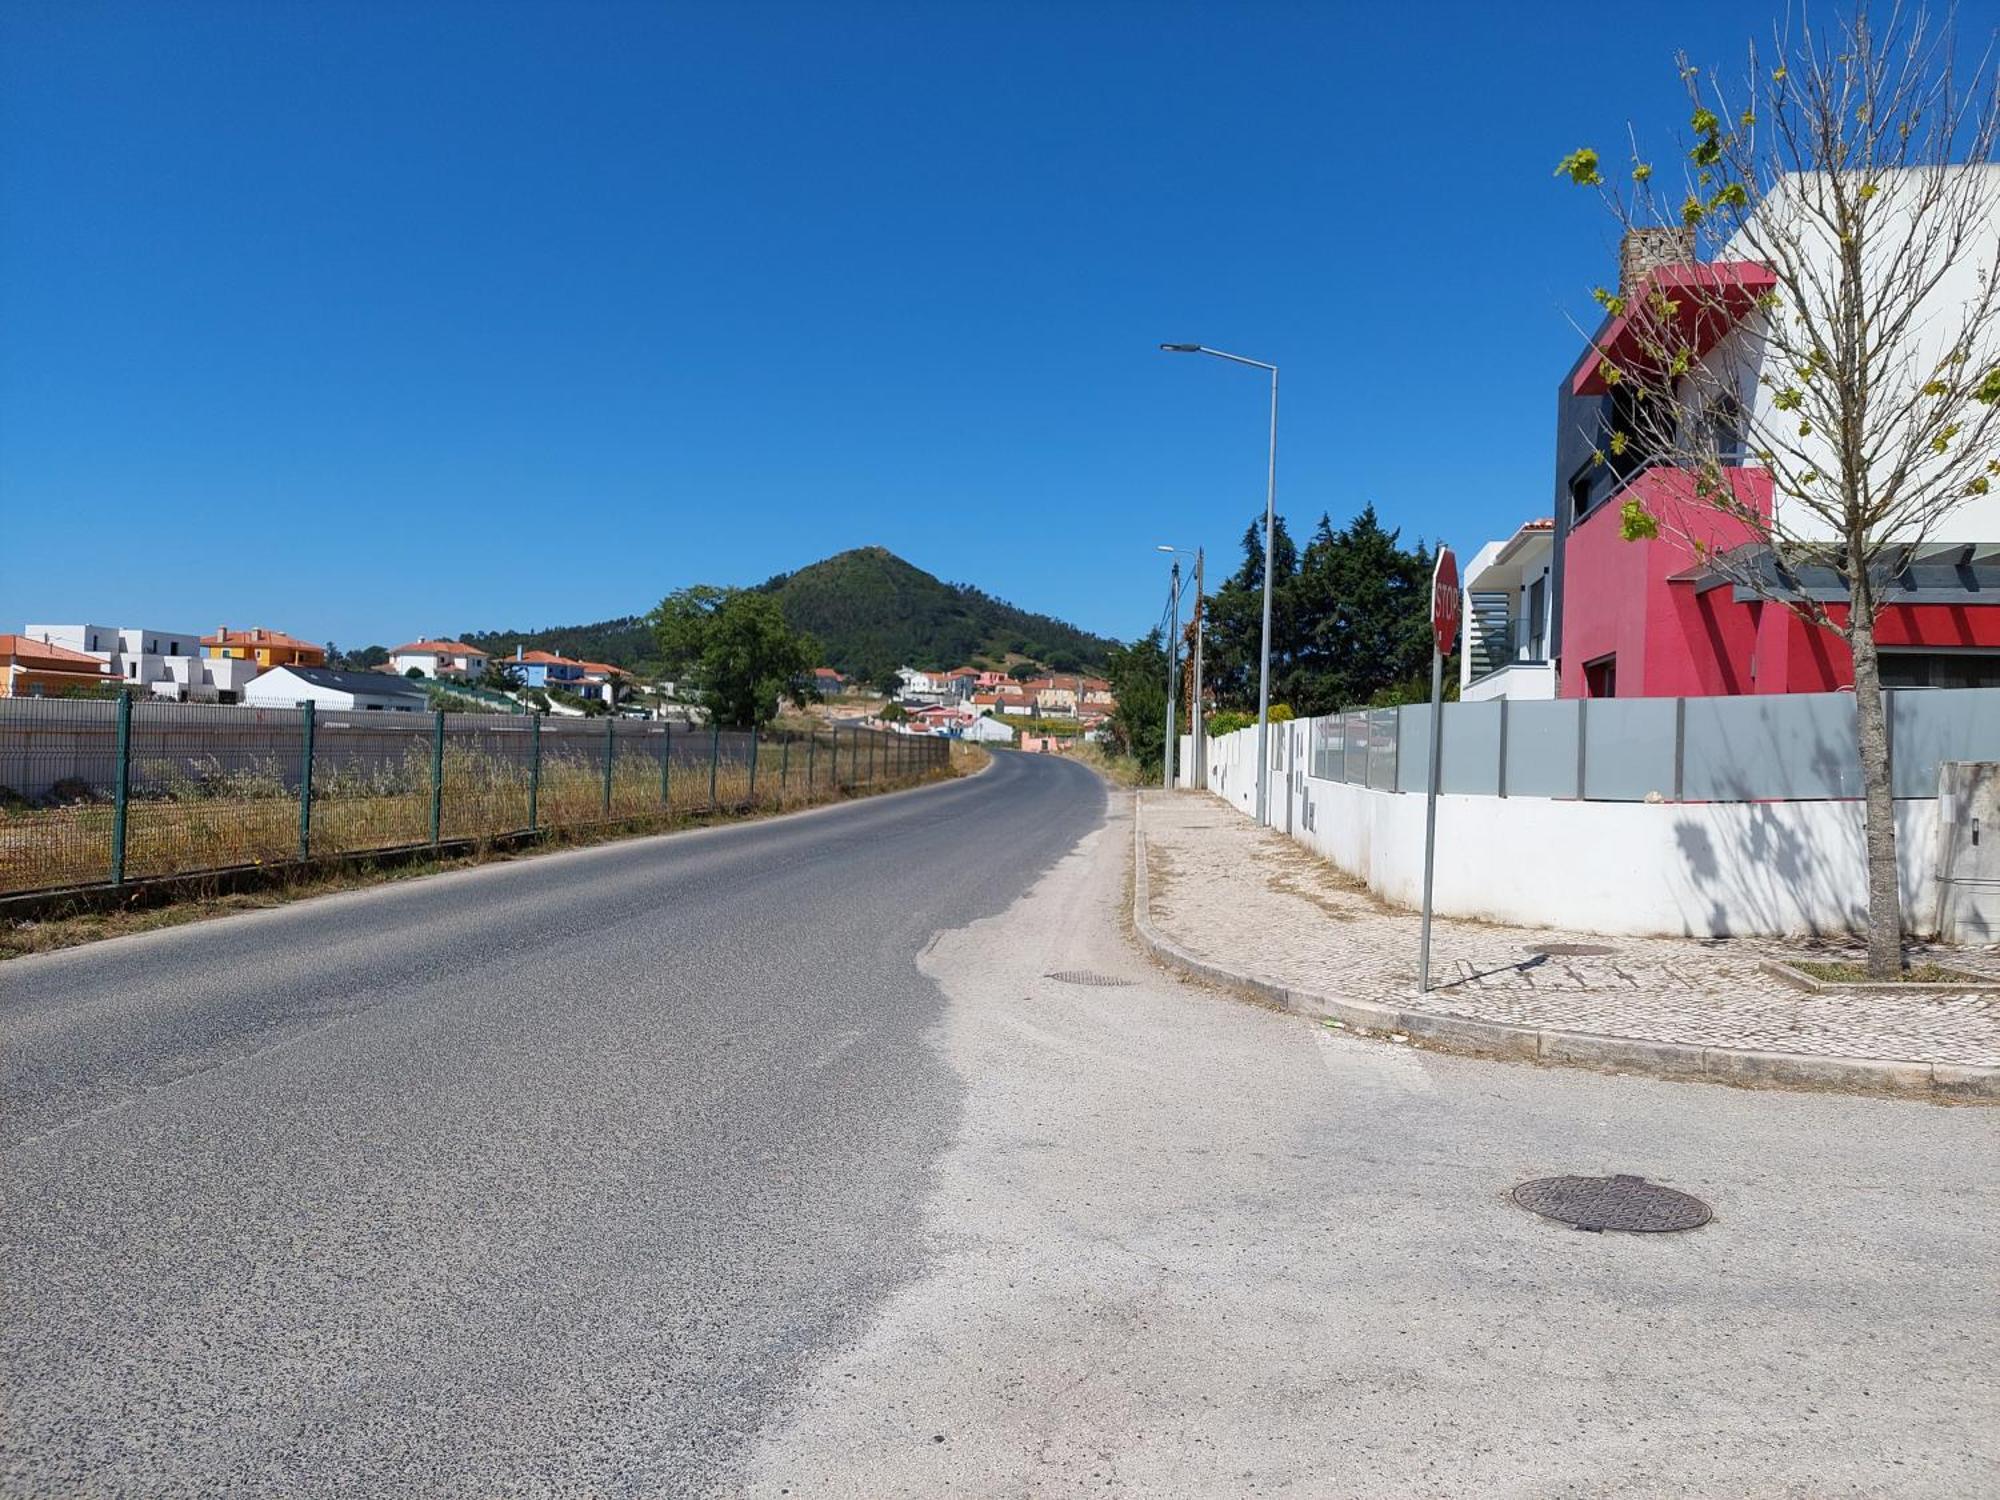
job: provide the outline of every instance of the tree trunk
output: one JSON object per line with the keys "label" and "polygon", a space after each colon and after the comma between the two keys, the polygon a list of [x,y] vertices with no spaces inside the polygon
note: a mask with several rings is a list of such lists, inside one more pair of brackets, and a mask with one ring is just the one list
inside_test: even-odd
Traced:
{"label": "tree trunk", "polygon": [[1895,978],[1902,968],[1902,931],[1890,748],[1885,701],[1880,678],[1871,581],[1864,564],[1854,567],[1850,587],[1851,608],[1847,634],[1853,657],[1857,740],[1865,803],[1864,833],[1868,892],[1868,970],[1872,978]]}

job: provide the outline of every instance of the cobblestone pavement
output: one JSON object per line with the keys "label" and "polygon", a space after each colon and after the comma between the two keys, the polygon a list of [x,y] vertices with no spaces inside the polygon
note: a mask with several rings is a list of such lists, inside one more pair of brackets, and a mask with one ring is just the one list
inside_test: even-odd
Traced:
{"label": "cobblestone pavement", "polygon": [[[1489,1021],[1637,1039],[1810,1055],[1978,1065],[2000,1065],[2000,1000],[1977,995],[1806,995],[1758,968],[1766,957],[1859,957],[1859,949],[1836,943],[1615,937],[1440,919],[1433,924],[1433,990],[1423,1009]],[[1414,999],[1419,922],[1416,913],[1387,905],[1329,864],[1277,833],[1261,829],[1218,798],[1196,793],[1147,794],[1143,815],[1151,919],[1161,934],[1207,962],[1282,986],[1409,1007]],[[2000,952],[1940,949],[1954,966],[2000,975]]]}

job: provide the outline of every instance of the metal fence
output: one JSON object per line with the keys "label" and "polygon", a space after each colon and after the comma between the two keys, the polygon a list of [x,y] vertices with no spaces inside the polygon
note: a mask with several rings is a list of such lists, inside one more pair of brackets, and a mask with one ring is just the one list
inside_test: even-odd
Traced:
{"label": "metal fence", "polygon": [[[1441,790],[1472,795],[1560,797],[1590,800],[1714,802],[1859,798],[1862,794],[1851,693],[1722,697],[1474,702],[1444,706]],[[1935,798],[1940,763],[2000,759],[2000,689],[1905,690],[1887,692],[1893,791],[1900,798]],[[1385,790],[1421,792],[1427,785],[1431,710],[1424,705],[1350,712],[1308,720],[1310,776]]]}
{"label": "metal fence", "polygon": [[449,713],[397,714],[152,703],[116,700],[0,699],[0,895],[302,861],[632,820],[792,807],[921,778],[947,763],[950,747],[940,739],[845,727],[809,733],[733,730],[636,720]]}

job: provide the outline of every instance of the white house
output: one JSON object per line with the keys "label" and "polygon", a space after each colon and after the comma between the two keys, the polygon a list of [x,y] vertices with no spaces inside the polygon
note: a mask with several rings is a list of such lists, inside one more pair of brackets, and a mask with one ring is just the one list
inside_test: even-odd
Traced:
{"label": "white house", "polygon": [[903,694],[931,694],[939,692],[939,685],[935,675],[905,666],[899,668],[896,674],[902,686]]}
{"label": "white house", "polygon": [[114,627],[86,624],[28,624],[21,633],[35,640],[87,654],[107,664],[111,675],[130,687],[142,687],[152,696],[183,701],[236,703],[260,669],[252,659],[205,657],[196,634],[137,627]]}
{"label": "white house", "polygon": [[429,709],[429,691],[421,681],[375,672],[360,672],[292,666],[269,669],[249,684],[244,701],[252,706],[291,708],[311,701],[319,709],[403,712],[421,712]]}
{"label": "white house", "polygon": [[400,645],[389,652],[389,661],[399,675],[405,675],[414,668],[426,677],[475,679],[483,674],[488,662],[488,654],[462,642],[438,639],[425,639]]}
{"label": "white house", "polygon": [[1503,698],[1548,700],[1556,697],[1556,677],[1551,650],[1552,573],[1554,565],[1554,524],[1550,518],[1526,521],[1510,538],[1486,543],[1467,564],[1462,579],[1460,694],[1464,702]]}
{"label": "white house", "polygon": [[960,738],[971,742],[1013,744],[1016,738],[1016,730],[992,717],[979,717],[964,725],[959,734]]}

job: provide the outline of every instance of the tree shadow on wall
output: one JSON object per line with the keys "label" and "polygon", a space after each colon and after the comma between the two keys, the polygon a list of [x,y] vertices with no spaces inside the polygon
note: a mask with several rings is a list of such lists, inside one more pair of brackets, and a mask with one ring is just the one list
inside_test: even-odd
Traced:
{"label": "tree shadow on wall", "polygon": [[[1865,931],[1868,903],[1854,894],[1866,889],[1864,843],[1860,817],[1841,819],[1831,840],[1809,840],[1778,810],[1788,804],[1742,803],[1743,818],[1733,821],[1720,848],[1711,825],[1687,816],[1675,819],[1675,840],[1688,880],[1707,908],[1700,923],[1684,910],[1683,919],[1689,929],[1705,935],[1781,934],[1803,930],[1817,938]],[[1829,912],[1842,913],[1838,925],[1821,919]]]}

